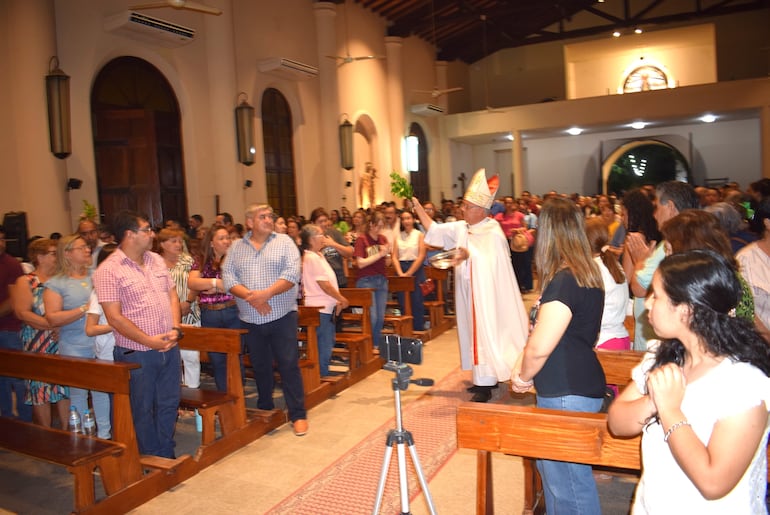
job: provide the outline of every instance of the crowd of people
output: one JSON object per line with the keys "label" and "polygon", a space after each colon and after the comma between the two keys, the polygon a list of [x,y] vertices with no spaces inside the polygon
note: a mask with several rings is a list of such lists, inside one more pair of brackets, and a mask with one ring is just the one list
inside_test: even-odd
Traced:
{"label": "crowd of people", "polygon": [[[594,349],[646,351],[647,356],[635,371],[633,381],[610,407],[610,428],[619,435],[643,434],[644,471],[634,505],[635,512],[653,512],[675,492],[682,506],[746,508],[764,500],[764,482],[759,486],[753,474],[765,455],[770,356],[770,179],[757,180],[744,193],[733,183],[714,189],[670,181],[614,195],[580,196],[549,192],[541,198],[529,193],[495,199],[496,183],[480,170],[462,198],[435,203],[413,198],[400,208],[393,202],[358,210],[315,208],[309,217],[280,215],[267,205],[250,205],[241,224],[229,213],[220,213],[209,227],[195,214],[184,227],[174,220],[154,229],[145,216],[128,211],[115,214],[109,228],[82,219],[75,234],[32,239],[25,264],[5,253],[5,233],[0,232],[0,304],[0,345],[27,351],[140,363],[142,374],[131,374],[131,404],[141,453],[173,458],[180,383],[196,389],[200,384],[199,354],[178,349],[184,325],[247,329],[242,345],[254,368],[258,409],[273,410],[274,364],[278,371],[293,431],[300,436],[309,432],[296,340],[298,302],[321,308],[318,340],[321,376],[329,375],[338,316],[349,305],[339,289],[350,286],[373,288],[372,323],[374,350],[379,346],[388,302],[388,272],[415,279],[411,302],[415,331],[425,330],[424,267],[435,253],[451,249],[458,337],[462,367],[473,371],[472,400],[487,403],[498,384],[509,381],[514,392],[536,391],[537,406],[553,409],[598,412],[608,391]],[[71,404],[82,412],[93,407],[100,438],[110,438],[109,395],[62,386],[0,377],[0,416],[13,416],[13,393],[17,417],[51,426],[53,408],[63,421]],[[598,495],[589,465],[539,461],[548,512],[599,513]],[[216,389],[226,390],[225,355],[209,354]],[[538,299],[528,317],[521,296],[536,289]],[[625,321],[633,314],[633,339]],[[728,383],[728,395],[718,389]]]}

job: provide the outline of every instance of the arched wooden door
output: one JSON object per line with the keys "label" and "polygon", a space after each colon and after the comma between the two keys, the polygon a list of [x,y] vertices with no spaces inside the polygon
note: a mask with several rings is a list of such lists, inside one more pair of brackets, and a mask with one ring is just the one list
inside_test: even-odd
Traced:
{"label": "arched wooden door", "polygon": [[92,89],[91,102],[96,170],[100,213],[108,219],[111,214],[120,209],[130,209],[145,214],[152,226],[162,226],[165,220],[173,219],[183,224],[187,219],[187,209],[181,139],[179,107],[174,92],[160,71],[146,61],[133,57],[120,57],[108,63],[99,73]]}
{"label": "arched wooden door", "polygon": [[283,95],[277,89],[269,88],[263,94],[261,106],[266,183],[268,202],[277,214],[285,217],[298,215],[294,165],[293,156],[293,137],[292,116],[288,103]]}

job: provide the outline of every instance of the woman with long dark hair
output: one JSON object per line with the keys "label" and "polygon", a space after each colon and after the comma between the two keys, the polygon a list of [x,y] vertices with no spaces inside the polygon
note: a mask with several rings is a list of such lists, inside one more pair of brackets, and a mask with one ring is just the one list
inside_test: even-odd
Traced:
{"label": "woman with long dark hair", "polygon": [[[222,266],[231,243],[227,228],[221,225],[213,225],[208,231],[201,244],[201,255],[192,266],[188,279],[188,288],[199,292],[199,301],[201,327],[218,328],[240,329],[239,313],[234,297],[225,289],[222,279]],[[209,352],[208,355],[214,371],[214,377],[217,389],[221,391],[227,391],[226,353]]]}
{"label": "woman with long dark hair", "polygon": [[770,396],[770,349],[749,321],[734,315],[743,289],[733,266],[722,256],[710,250],[693,250],[666,256],[653,276],[652,291],[647,300],[650,320],[661,340],[632,373],[633,380],[610,407],[608,423],[611,431],[620,436],[642,435],[642,476],[637,488],[632,513],[766,513],[766,443],[768,431],[768,403]]}
{"label": "woman with long dark hair", "polygon": [[[641,189],[636,189],[630,191],[623,196],[622,217],[627,236],[636,233],[642,236],[644,244],[648,246],[661,241],[661,236],[654,216],[655,206],[648,193]],[[635,322],[634,332],[633,349],[643,351],[647,349],[647,340],[655,338],[655,334],[647,319],[644,306],[645,292],[634,292],[633,297],[633,311]],[[627,279],[631,278],[636,269],[636,263],[632,260],[631,253],[627,251],[623,253],[623,268]]]}
{"label": "woman with long dark hair", "polygon": [[366,222],[366,232],[360,234],[356,241],[353,255],[358,269],[356,288],[374,288],[373,301],[370,313],[372,328],[373,345],[375,349],[379,349],[383,325],[388,292],[388,286],[385,269],[390,263],[390,257],[391,249],[385,236],[380,233],[385,227],[384,215],[380,212],[374,212]]}
{"label": "woman with long dark hair", "polygon": [[[572,201],[553,197],[545,202],[540,213],[535,259],[541,286],[541,297],[533,308],[536,321],[512,375],[512,390],[521,394],[536,386],[538,407],[569,411],[596,412],[600,410],[605,392],[605,376],[593,348],[600,330],[604,300],[602,275],[594,260],[586,234],[584,217]],[[543,481],[547,513],[590,514],[600,513],[598,494],[590,465],[544,460],[537,460],[537,466]]]}

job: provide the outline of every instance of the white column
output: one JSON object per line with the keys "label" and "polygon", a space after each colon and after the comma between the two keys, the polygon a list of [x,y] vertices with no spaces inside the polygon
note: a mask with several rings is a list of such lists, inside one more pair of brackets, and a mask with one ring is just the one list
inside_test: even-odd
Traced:
{"label": "white column", "polygon": [[[389,36],[385,38],[387,65],[386,86],[389,115],[390,133],[391,161],[393,169],[406,173],[403,161],[402,150],[402,140],[406,136],[404,95],[402,73],[402,52],[403,42],[402,38]],[[388,185],[389,179],[384,176],[379,179]]]}
{"label": "white column", "polygon": [[510,132],[513,136],[512,146],[513,170],[513,195],[518,198],[525,189],[524,183],[523,156],[524,149],[520,130],[514,130]]}
{"label": "white column", "polygon": [[[341,204],[341,196],[349,173],[341,168],[339,149],[339,126],[341,119],[336,61],[325,56],[338,55],[336,44],[336,18],[337,14],[336,5],[331,2],[317,2],[313,4],[316,23],[318,61],[319,65],[320,109],[320,122],[319,135],[322,141],[321,150],[321,162],[326,188],[326,198],[323,205],[330,206],[337,206]],[[355,206],[355,198],[349,198],[344,202],[347,207]],[[355,121],[349,118],[352,124]]]}

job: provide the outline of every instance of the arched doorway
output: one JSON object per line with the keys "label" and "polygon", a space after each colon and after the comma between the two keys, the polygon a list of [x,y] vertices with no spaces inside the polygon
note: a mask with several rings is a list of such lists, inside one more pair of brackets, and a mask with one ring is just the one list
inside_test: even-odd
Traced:
{"label": "arched doorway", "polygon": [[411,123],[408,136],[414,136],[418,138],[418,171],[414,171],[410,172],[410,180],[415,196],[419,199],[430,199],[430,194],[428,160],[428,150],[427,139],[424,132],[419,124],[415,123]]}
{"label": "arched doorway", "polygon": [[121,208],[135,210],[146,215],[153,226],[162,226],[165,220],[176,220],[183,224],[187,221],[187,208],[181,138],[179,106],[173,90],[161,72],[150,63],[135,57],[120,57],[109,62],[97,75],[91,94],[91,109],[100,214],[108,216]]}
{"label": "arched doorway", "polygon": [[276,213],[284,217],[297,215],[297,200],[293,154],[293,137],[292,116],[288,103],[283,95],[277,89],[269,88],[263,94],[261,108],[266,184],[268,202],[273,208]]}
{"label": "arched doorway", "polygon": [[652,185],[671,180],[676,180],[684,182],[692,182],[690,168],[686,158],[674,147],[667,143],[658,140],[647,139],[632,141],[625,143],[612,152],[605,161],[602,170],[604,193],[621,195],[625,191],[648,184]]}

